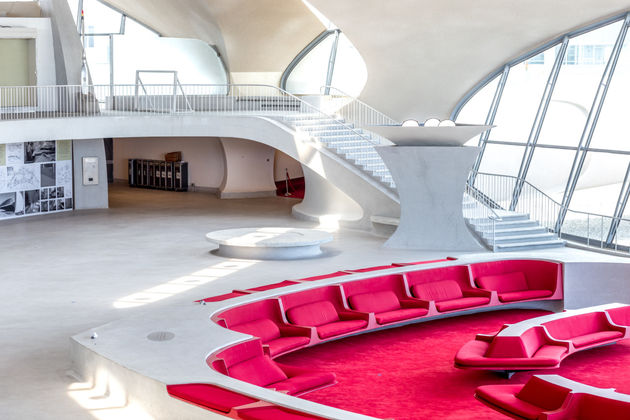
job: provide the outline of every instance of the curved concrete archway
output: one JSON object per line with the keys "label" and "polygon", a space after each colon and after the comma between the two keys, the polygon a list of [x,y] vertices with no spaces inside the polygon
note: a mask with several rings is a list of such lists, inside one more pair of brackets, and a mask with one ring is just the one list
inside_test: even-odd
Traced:
{"label": "curved concrete archway", "polygon": [[227,139],[245,139],[265,144],[283,152],[302,164],[307,178],[307,189],[305,199],[293,212],[299,217],[315,220],[331,217],[343,224],[367,229],[371,228],[370,216],[375,215],[399,216],[400,210],[399,202],[396,196],[382,187],[374,180],[365,176],[360,170],[310,138],[306,138],[276,120],[260,116],[171,115],[115,116],[102,116],[95,117],[64,118],[33,121],[21,120],[3,122],[3,129],[0,133],[0,143],[46,140],[51,138],[75,140],[75,144],[80,144],[83,139],[143,137],[217,137]]}

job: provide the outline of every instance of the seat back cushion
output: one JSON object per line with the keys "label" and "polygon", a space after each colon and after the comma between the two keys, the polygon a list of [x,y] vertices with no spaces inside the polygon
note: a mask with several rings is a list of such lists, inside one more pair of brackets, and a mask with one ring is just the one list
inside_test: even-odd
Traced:
{"label": "seat back cushion", "polygon": [[267,356],[258,356],[231,366],[228,369],[228,375],[233,378],[247,382],[259,386],[266,386],[281,381],[285,380],[289,377],[280,369],[280,367]]}
{"label": "seat back cushion", "polygon": [[524,347],[527,357],[532,357],[547,341],[547,339],[543,329],[539,327],[534,327],[525,331],[520,337]]}
{"label": "seat back cushion", "polygon": [[600,331],[604,331],[608,329],[605,320],[605,313],[593,312],[595,313],[587,313],[563,318],[548,322],[543,324],[547,329],[552,337],[563,340],[567,340],[576,337]]}
{"label": "seat back cushion", "polygon": [[549,411],[555,410],[561,407],[571,390],[567,388],[548,382],[533,375],[529,380],[516,395],[517,398],[531,404]]}
{"label": "seat back cushion", "polygon": [[308,326],[319,326],[340,320],[338,314],[333,304],[329,301],[319,301],[294,307],[288,310],[286,314],[289,321],[294,324]]}
{"label": "seat back cushion", "polygon": [[626,419],[630,418],[630,403],[625,401],[617,400],[589,394],[581,394],[578,406],[578,414],[577,419],[582,420],[618,419]]}
{"label": "seat back cushion", "polygon": [[420,299],[431,301],[432,300],[437,302],[442,301],[462,298],[463,296],[460,286],[455,280],[444,280],[442,281],[423,283],[412,286],[412,292],[414,296]]}
{"label": "seat back cushion", "polygon": [[514,292],[524,290],[528,290],[528,285],[524,273],[519,271],[520,272],[515,272],[486,276],[482,276],[475,279],[476,282],[479,287],[488,290],[495,290],[500,293],[507,292]]}
{"label": "seat back cushion", "polygon": [[266,318],[244,323],[233,326],[229,329],[236,331],[255,336],[261,338],[262,342],[265,343],[276,338],[280,337],[280,331],[278,326],[274,322]]}
{"label": "seat back cushion", "polygon": [[609,309],[606,311],[609,315],[611,319],[615,324],[623,326],[630,326],[630,305],[626,306],[620,307],[619,308]]}
{"label": "seat back cushion", "polygon": [[348,299],[351,308],[359,311],[368,312],[380,313],[395,310],[401,308],[400,303],[396,295],[393,291],[379,291],[377,292],[363,293],[350,296]]}

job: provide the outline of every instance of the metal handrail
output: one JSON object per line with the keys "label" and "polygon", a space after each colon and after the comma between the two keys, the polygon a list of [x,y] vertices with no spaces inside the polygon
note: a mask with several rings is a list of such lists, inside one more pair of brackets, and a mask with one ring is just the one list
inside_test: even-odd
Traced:
{"label": "metal handrail", "polygon": [[[620,223],[624,222],[630,227],[630,219],[565,208],[566,213],[577,217],[568,217],[558,230],[556,224],[557,217],[563,206],[538,188],[527,181],[523,181],[523,191],[515,210],[528,213],[550,232],[554,233],[560,238],[565,238],[600,248],[609,247],[620,248],[618,230],[614,232],[614,236],[610,239],[606,234],[609,226],[615,221]],[[519,179],[513,175],[494,174],[479,172],[474,174],[475,184],[474,188],[467,184],[467,189],[474,189],[489,197],[493,204],[497,204],[501,209],[508,209],[512,196],[513,188]],[[599,232],[590,232],[593,226]],[[479,202],[485,206],[489,203]],[[579,226],[585,222],[585,226]]]}
{"label": "metal handrail", "polygon": [[[183,84],[178,86],[173,84],[126,84],[111,85],[90,85],[88,90],[94,94],[89,98],[81,95],[82,87],[78,85],[24,86],[0,86],[0,121],[10,119],[21,119],[94,116],[98,114],[110,116],[120,112],[127,116],[131,113],[146,113],[148,110],[136,110],[130,105],[129,98],[138,98],[136,91],[140,88],[146,93],[142,97],[152,102],[151,109],[167,113],[176,113],[177,108],[172,101],[182,98],[191,112],[246,112],[263,111],[252,106],[235,106],[235,102],[218,100],[222,97],[237,101],[249,98],[272,102],[282,98],[293,103],[295,113],[315,119],[328,119],[354,135],[372,145],[381,144],[334,115],[327,113],[298,97],[276,86],[263,84]],[[270,113],[259,112],[266,115]]]}
{"label": "metal handrail", "polygon": [[340,96],[348,100],[348,103],[344,104],[340,109],[341,110],[352,105],[352,112],[347,113],[348,115],[347,119],[351,121],[356,125],[364,127],[372,125],[400,125],[400,123],[356,97],[352,96],[341,90],[333,86],[325,85],[320,88],[320,93],[325,94],[324,92],[328,91],[327,96]]}

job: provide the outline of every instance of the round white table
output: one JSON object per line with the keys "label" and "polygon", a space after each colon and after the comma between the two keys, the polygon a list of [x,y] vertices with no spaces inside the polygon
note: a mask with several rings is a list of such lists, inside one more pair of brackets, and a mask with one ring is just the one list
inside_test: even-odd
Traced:
{"label": "round white table", "polygon": [[243,228],[222,230],[206,233],[207,241],[220,245],[216,254],[231,258],[254,259],[296,259],[313,257],[321,254],[320,244],[331,242],[333,238],[330,233],[318,230],[281,227],[265,227],[261,228]]}

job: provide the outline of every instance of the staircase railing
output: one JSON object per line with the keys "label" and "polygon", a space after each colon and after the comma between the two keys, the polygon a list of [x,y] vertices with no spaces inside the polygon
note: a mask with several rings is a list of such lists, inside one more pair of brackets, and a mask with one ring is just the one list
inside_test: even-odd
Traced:
{"label": "staircase railing", "polygon": [[[630,253],[630,219],[618,218],[619,226],[612,241],[607,243],[607,237],[613,218],[605,215],[567,209],[567,215],[560,231],[556,231],[556,221],[562,205],[533,185],[525,181],[516,207],[514,211],[520,213],[529,214],[531,218],[537,221],[550,232],[555,233],[560,238],[584,244],[591,247],[607,248]],[[474,186],[467,185],[467,191],[471,189],[488,198],[492,204],[501,209],[509,209],[517,177],[506,175],[493,174],[478,172],[473,178],[475,179]],[[490,205],[482,201],[480,202],[485,205]]]}
{"label": "staircase railing", "polygon": [[328,91],[328,95],[330,103],[330,110],[335,112],[338,115],[360,127],[367,127],[373,125],[400,125],[400,123],[372,107],[359,99],[348,94],[339,89],[332,86],[323,86],[319,89],[321,93]]}
{"label": "staircase railing", "polygon": [[[79,86],[77,85],[0,87],[0,122],[4,120],[15,120],[49,118],[149,115],[158,113],[162,115],[185,116],[210,114],[221,115],[244,115],[263,116],[281,121],[286,124],[300,130],[293,120],[306,121],[326,121],[349,133],[365,145],[373,146],[381,144],[381,140],[374,138],[358,129],[338,116],[321,110],[317,107],[286,91],[275,86],[258,84],[223,84],[189,85],[169,84],[137,84]],[[357,147],[356,157],[360,158],[369,156],[369,148]]]}
{"label": "staircase railing", "polygon": [[503,220],[496,212],[497,207],[488,196],[477,189],[467,184],[464,192],[463,209],[464,219],[472,221],[483,221],[488,220],[489,224],[481,223],[476,224],[476,229],[484,241],[490,240],[492,246],[492,250],[496,252],[496,222]]}
{"label": "staircase railing", "polygon": [[[359,99],[348,94],[332,86],[321,86],[320,91],[325,99],[322,104],[323,108],[328,112],[333,113],[344,120],[369,131],[371,126],[394,125],[401,125],[399,122],[372,107]],[[390,144],[388,140],[371,131],[372,138],[378,138],[380,143]],[[325,95],[324,92],[330,92]]]}

